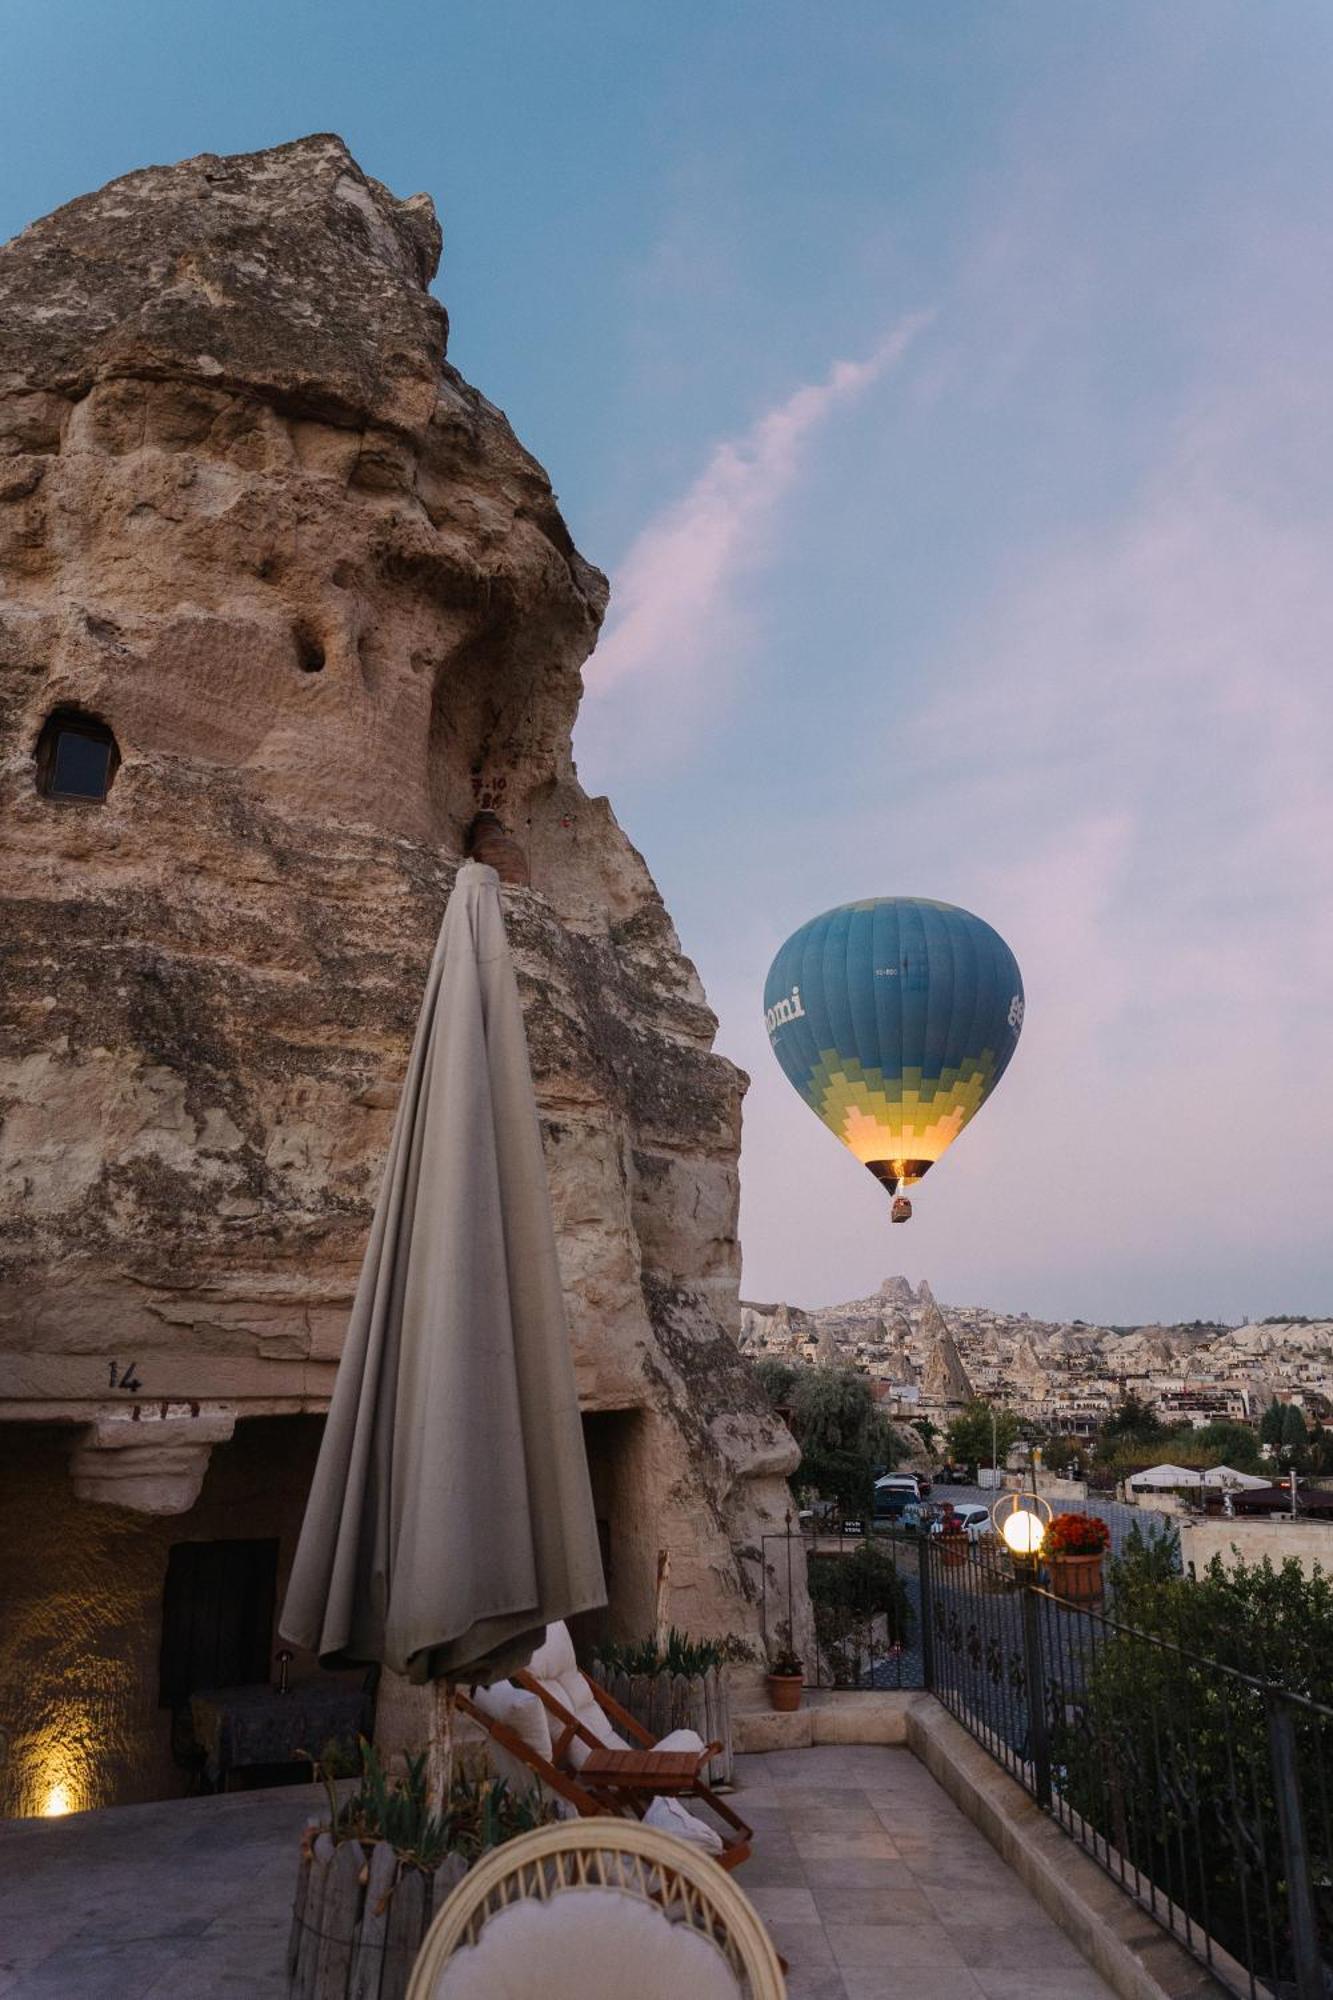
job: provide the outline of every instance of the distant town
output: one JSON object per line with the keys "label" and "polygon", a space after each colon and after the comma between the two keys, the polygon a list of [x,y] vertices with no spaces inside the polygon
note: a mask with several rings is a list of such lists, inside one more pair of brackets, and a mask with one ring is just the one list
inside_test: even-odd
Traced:
{"label": "distant town", "polygon": [[1333,1415],[1333,1319],[1271,1318],[1234,1327],[1213,1321],[1116,1327],[1083,1322],[1048,1322],[978,1306],[941,1305],[927,1281],[914,1286],[904,1276],[892,1276],[869,1297],[817,1308],[744,1302],[740,1346],[752,1356],[853,1367],[884,1386],[875,1393],[896,1418],[939,1420],[979,1397],[1012,1408],[1054,1433],[1089,1438],[1131,1396],[1169,1425],[1202,1427],[1223,1420],[1257,1423],[1272,1402],[1297,1405],[1314,1422]]}

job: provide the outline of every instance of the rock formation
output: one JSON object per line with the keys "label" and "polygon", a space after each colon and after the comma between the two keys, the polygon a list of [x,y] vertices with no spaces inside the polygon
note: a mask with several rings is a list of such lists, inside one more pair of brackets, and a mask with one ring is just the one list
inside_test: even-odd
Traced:
{"label": "rock formation", "polygon": [[1030,1337],[1025,1334],[1019,1341],[1012,1367],[1012,1374],[1016,1386],[1024,1398],[1031,1402],[1041,1402],[1049,1393],[1050,1379],[1040,1360]]}
{"label": "rock formation", "polygon": [[933,1303],[928,1309],[928,1316],[933,1316],[928,1326],[924,1320],[920,1332],[928,1344],[920,1384],[923,1403],[943,1406],[964,1405],[973,1400],[974,1390],[953,1337],[937,1307]]}
{"label": "rock formation", "polygon": [[887,1305],[903,1309],[911,1307],[915,1301],[915,1295],[909,1281],[900,1274],[885,1279],[880,1285],[878,1297]]}
{"label": "rock formation", "polygon": [[[261,153],[138,171],[36,223],[0,252],[0,548],[7,981],[0,1416],[77,1420],[82,1492],[95,1491],[106,1423],[152,1403],[180,1434],[189,1420],[317,1411],[327,1398],[429,955],[454,872],[479,812],[529,885],[503,891],[524,997],[600,1512],[611,1515],[614,1616],[625,1634],[651,1625],[656,1550],[671,1549],[669,1617],[695,1631],[759,1632],[760,1536],[780,1526],[796,1452],[738,1354],[737,1156],[743,1076],[713,1051],[715,1021],[641,857],[575,775],[569,739],[607,585],[574,547],[544,475],[497,409],[445,362],[446,316],[429,291],[442,240],[429,199],[399,200],[362,172],[337,137],[317,136]],[[115,737],[106,801],[53,797],[45,757],[62,719]]]}
{"label": "rock formation", "polygon": [[918,1380],[917,1371],[908,1353],[908,1342],[911,1336],[910,1326],[902,1312],[894,1316],[892,1329],[885,1328],[883,1335],[882,1365],[888,1379],[901,1386],[912,1386]]}

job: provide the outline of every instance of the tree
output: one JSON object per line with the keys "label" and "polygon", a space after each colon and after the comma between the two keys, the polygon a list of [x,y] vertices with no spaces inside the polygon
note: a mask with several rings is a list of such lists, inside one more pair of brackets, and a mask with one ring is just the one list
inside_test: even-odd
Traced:
{"label": "tree", "polygon": [[1062,1475],[1069,1473],[1081,1460],[1081,1447],[1078,1440],[1062,1433],[1048,1433],[1041,1442],[1042,1462],[1045,1468],[1053,1474]]}
{"label": "tree", "polygon": [[1123,1444],[1150,1445],[1161,1443],[1169,1434],[1168,1429],[1145,1402],[1131,1391],[1102,1425],[1097,1435],[1098,1456],[1109,1456]]}
{"label": "tree", "polygon": [[1317,1420],[1309,1431],[1304,1469],[1311,1475],[1318,1477],[1326,1476],[1333,1468],[1333,1434]]}
{"label": "tree", "polygon": [[875,1475],[897,1463],[899,1448],[892,1427],[876,1405],[868,1380],[852,1370],[828,1366],[800,1370],[791,1395],[791,1427],[803,1451],[795,1478],[797,1484],[813,1486],[821,1497],[837,1502],[844,1516],[869,1516],[873,1510]]}
{"label": "tree", "polygon": [[938,1427],[929,1416],[922,1416],[911,1420],[910,1428],[914,1429],[921,1438],[926,1450],[933,1453],[936,1447],[936,1441],[940,1435]]}
{"label": "tree", "polygon": [[1233,1420],[1218,1420],[1185,1435],[1203,1452],[1207,1464],[1225,1463],[1241,1471],[1257,1471],[1261,1463],[1258,1438],[1252,1426]]}
{"label": "tree", "polygon": [[975,1399],[948,1425],[947,1438],[951,1461],[976,1466],[991,1464],[993,1448],[997,1464],[1003,1465],[1019,1434],[1019,1421],[1013,1412],[994,1405],[984,1399]]}
{"label": "tree", "polygon": [[755,1372],[769,1401],[775,1410],[789,1408],[798,1372],[796,1366],[775,1356],[763,1356],[755,1362]]}
{"label": "tree", "polygon": [[1304,1448],[1307,1442],[1307,1431],[1303,1413],[1296,1404],[1288,1404],[1283,1408],[1281,1444],[1284,1450],[1289,1449],[1299,1452]]}
{"label": "tree", "polygon": [[1259,1434],[1261,1443],[1276,1447],[1283,1443],[1283,1430],[1284,1408],[1274,1396],[1265,1410],[1261,1420]]}

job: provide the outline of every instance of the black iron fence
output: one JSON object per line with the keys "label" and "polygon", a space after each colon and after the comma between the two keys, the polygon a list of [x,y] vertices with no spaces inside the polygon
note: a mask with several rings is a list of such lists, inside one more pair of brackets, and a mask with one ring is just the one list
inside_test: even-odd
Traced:
{"label": "black iron fence", "polygon": [[861,1523],[835,1523],[800,1532],[763,1538],[764,1627],[770,1653],[788,1642],[784,1611],[792,1593],[787,1578],[795,1550],[803,1561],[810,1594],[816,1645],[804,1660],[806,1684],[817,1688],[874,1690],[917,1689],[924,1687],[923,1626],[920,1573],[920,1537],[878,1526],[866,1533]]}
{"label": "black iron fence", "polygon": [[1135,1629],[1096,1605],[1071,1603],[1019,1575],[1004,1549],[986,1540],[964,1546],[926,1537],[919,1544],[916,1574],[925,1685],[1112,1877],[1242,2000],[1326,2000],[1333,1991],[1333,1709],[1198,1654],[1161,1634]]}

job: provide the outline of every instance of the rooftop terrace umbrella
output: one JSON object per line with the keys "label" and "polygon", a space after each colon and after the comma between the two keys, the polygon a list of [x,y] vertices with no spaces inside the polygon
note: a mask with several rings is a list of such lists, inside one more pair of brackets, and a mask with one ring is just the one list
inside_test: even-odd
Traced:
{"label": "rooftop terrace umbrella", "polygon": [[[521,1007],[493,868],[469,861],[460,868],[434,954],[336,1384],[280,1625],[284,1637],[314,1649],[328,1663],[377,1662],[417,1680],[479,1681],[516,1670],[541,1642],[546,1624],[604,1603],[606,1598],[558,1269],[548,1186]],[[448,1700],[435,1702],[434,1748],[448,1741]]]}

